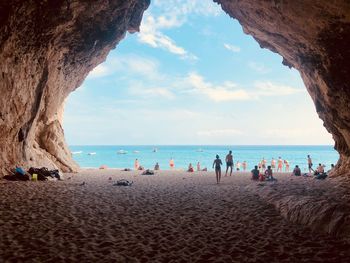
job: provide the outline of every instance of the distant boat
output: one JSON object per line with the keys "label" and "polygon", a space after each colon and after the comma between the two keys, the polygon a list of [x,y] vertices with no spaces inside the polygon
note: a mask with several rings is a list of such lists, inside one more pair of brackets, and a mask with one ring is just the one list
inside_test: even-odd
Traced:
{"label": "distant boat", "polygon": [[127,154],[129,152],[122,150],[120,150],[116,153],[119,154]]}
{"label": "distant boat", "polygon": [[158,150],[159,149],[155,148],[154,147],[153,152],[157,152]]}
{"label": "distant boat", "polygon": [[199,152],[204,152],[204,150],[200,148],[195,151]]}
{"label": "distant boat", "polygon": [[74,154],[72,155],[77,154],[81,154],[83,152],[81,151],[75,151],[70,153]]}
{"label": "distant boat", "polygon": [[96,152],[89,152],[88,155],[96,155]]}
{"label": "distant boat", "polygon": [[136,150],[134,151],[132,152],[134,153],[138,153],[140,152]]}

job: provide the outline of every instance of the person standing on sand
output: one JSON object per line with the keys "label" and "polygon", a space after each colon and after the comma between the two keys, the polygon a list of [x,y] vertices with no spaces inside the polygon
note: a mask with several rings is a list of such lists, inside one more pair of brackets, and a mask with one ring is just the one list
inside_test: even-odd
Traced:
{"label": "person standing on sand", "polygon": [[198,162],[197,165],[197,171],[201,171],[200,162]]}
{"label": "person standing on sand", "polygon": [[134,163],[134,166],[135,170],[138,170],[140,165],[139,166],[139,162],[137,158]]}
{"label": "person standing on sand", "polygon": [[272,157],[271,163],[271,167],[273,171],[275,171],[276,165],[276,160],[273,158]]}
{"label": "person standing on sand", "polygon": [[312,161],[312,160],[310,156],[311,155],[307,155],[308,166],[309,172],[310,173],[315,171],[312,169],[313,164]]}
{"label": "person standing on sand", "polygon": [[170,167],[172,170],[175,166],[173,158],[171,156],[171,158],[169,162]]}
{"label": "person standing on sand", "polygon": [[160,165],[159,167],[158,161],[155,165],[154,170],[160,170]]}
{"label": "person standing on sand", "polygon": [[290,165],[288,161],[289,160],[284,160],[285,168],[285,172],[289,172]]}
{"label": "person standing on sand", "polygon": [[221,168],[222,162],[220,158],[219,159],[219,155],[216,155],[216,159],[214,160],[212,168],[213,166],[213,169],[215,165],[215,169],[217,184],[219,184],[221,179]]}
{"label": "person standing on sand", "polygon": [[266,159],[265,161],[264,156],[261,162],[262,168],[263,173],[266,169]]}
{"label": "person standing on sand", "polygon": [[246,171],[247,167],[247,163],[245,160],[242,164],[243,171]]}
{"label": "person standing on sand", "polygon": [[233,158],[232,151],[230,150],[226,157],[225,162],[226,160],[226,171],[225,176],[227,176],[228,169],[230,168],[230,176],[232,175],[233,165]]}
{"label": "person standing on sand", "polygon": [[282,172],[283,164],[283,162],[280,156],[278,160],[278,165],[277,172],[280,172],[278,171]]}

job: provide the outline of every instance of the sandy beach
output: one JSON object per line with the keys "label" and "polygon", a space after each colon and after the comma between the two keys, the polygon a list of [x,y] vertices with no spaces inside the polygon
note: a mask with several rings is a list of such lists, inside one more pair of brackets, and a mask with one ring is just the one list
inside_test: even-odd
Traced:
{"label": "sandy beach", "polygon": [[[65,180],[54,182],[18,182],[0,181],[0,250],[2,262],[55,262],[70,261],[93,262],[350,262],[349,242],[342,238],[314,231],[300,224],[289,222],[269,200],[261,189],[272,186],[251,181],[247,173],[237,173],[230,177],[223,177],[220,185],[216,185],[214,172],[201,172],[189,173],[178,171],[160,171],[155,175],[141,176],[139,171],[126,172],[112,169],[100,170],[88,169],[76,174],[65,174]],[[326,189],[326,181],[320,182],[307,178],[292,178],[285,174],[276,175],[278,182],[273,187],[283,192],[291,191],[302,195],[303,188]],[[134,182],[132,186],[114,186],[113,183],[123,178]]]}

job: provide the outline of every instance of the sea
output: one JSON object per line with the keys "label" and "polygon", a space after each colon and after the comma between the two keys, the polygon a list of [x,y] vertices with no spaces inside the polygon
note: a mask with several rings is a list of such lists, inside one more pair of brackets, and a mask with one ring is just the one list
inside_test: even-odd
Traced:
{"label": "sea", "polygon": [[231,150],[233,154],[235,163],[246,161],[248,165],[248,169],[252,169],[264,157],[270,165],[272,157],[277,160],[280,156],[283,160],[289,160],[291,170],[295,165],[299,165],[302,171],[307,171],[307,155],[310,155],[316,167],[320,162],[326,166],[325,170],[330,169],[330,165],[337,163],[339,156],[338,152],[334,150],[333,146],[327,145],[314,146],[298,145],[280,145],[276,146],[270,145],[261,146],[243,145],[236,146],[210,145],[157,145],[110,145],[106,146],[80,145],[69,146],[74,159],[82,168],[98,168],[102,165],[106,165],[110,168],[133,168],[135,159],[138,159],[139,163],[147,169],[152,169],[157,161],[163,171],[170,169],[169,162],[171,158],[174,160],[176,169],[186,169],[190,162],[195,167],[199,161],[202,169],[207,166],[208,170],[212,170],[212,165],[216,155],[218,154],[224,163],[228,151]]}

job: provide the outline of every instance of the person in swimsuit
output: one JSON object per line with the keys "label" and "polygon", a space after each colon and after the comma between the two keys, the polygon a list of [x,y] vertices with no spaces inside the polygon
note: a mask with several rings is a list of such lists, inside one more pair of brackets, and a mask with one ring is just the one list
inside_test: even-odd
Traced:
{"label": "person in swimsuit", "polygon": [[264,156],[261,162],[262,167],[262,171],[265,172],[266,166],[266,159],[265,161]]}
{"label": "person in swimsuit", "polygon": [[197,166],[197,171],[201,171],[200,161],[199,163],[198,161]]}
{"label": "person in swimsuit", "polygon": [[169,162],[170,167],[172,170],[175,166],[173,158],[171,158]]}
{"label": "person in swimsuit", "polygon": [[247,167],[247,163],[245,160],[242,164],[243,171],[246,171]]}
{"label": "person in swimsuit", "polygon": [[315,171],[312,169],[313,164],[312,161],[312,160],[310,156],[311,155],[307,155],[308,165],[309,173],[312,174],[310,173]]}
{"label": "person in swimsuit", "polygon": [[219,155],[216,155],[216,158],[213,163],[213,169],[215,166],[215,170],[216,176],[217,184],[219,184],[221,179],[221,168],[222,162],[220,158],[219,159]]}
{"label": "person in swimsuit", "polygon": [[228,153],[225,160],[226,162],[226,171],[225,176],[227,176],[227,173],[230,166],[230,176],[232,175],[233,165],[233,157],[232,152],[230,149],[229,154]]}
{"label": "person in swimsuit", "polygon": [[278,171],[282,172],[283,162],[280,156],[278,160],[278,165],[277,172],[280,172]]}
{"label": "person in swimsuit", "polygon": [[134,166],[135,170],[138,170],[140,165],[138,159],[136,159],[134,163]]}
{"label": "person in swimsuit", "polygon": [[272,157],[271,163],[271,167],[273,171],[275,171],[276,165],[276,160],[273,158]]}
{"label": "person in swimsuit", "polygon": [[290,165],[288,161],[289,160],[284,160],[285,168],[285,172],[289,172]]}

